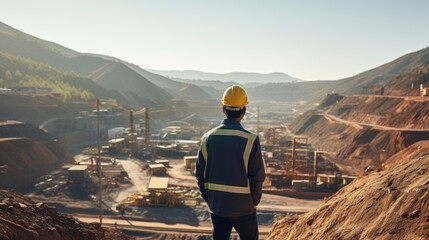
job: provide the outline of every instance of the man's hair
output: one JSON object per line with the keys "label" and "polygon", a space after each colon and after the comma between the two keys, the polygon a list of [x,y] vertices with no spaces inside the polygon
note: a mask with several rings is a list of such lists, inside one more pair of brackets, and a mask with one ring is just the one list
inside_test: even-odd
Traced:
{"label": "man's hair", "polygon": [[229,109],[225,106],[223,106],[223,109],[225,113],[227,118],[232,119],[238,118],[245,112],[246,108],[245,106],[241,109],[237,111],[238,110],[227,110]]}

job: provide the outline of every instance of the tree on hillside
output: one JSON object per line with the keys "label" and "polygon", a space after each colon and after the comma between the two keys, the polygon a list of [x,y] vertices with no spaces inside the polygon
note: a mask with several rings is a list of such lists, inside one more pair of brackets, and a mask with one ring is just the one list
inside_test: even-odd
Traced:
{"label": "tree on hillside", "polygon": [[[75,73],[52,67],[46,64],[39,63],[29,59],[0,52],[0,69],[6,69],[4,75],[5,80],[10,82],[10,86],[26,86],[30,87],[51,89],[51,92],[60,94],[62,100],[67,102],[72,101],[89,101],[95,99],[94,94],[89,90],[79,86],[85,86],[84,82],[91,81],[81,77]],[[13,80],[16,83],[12,83]]]}

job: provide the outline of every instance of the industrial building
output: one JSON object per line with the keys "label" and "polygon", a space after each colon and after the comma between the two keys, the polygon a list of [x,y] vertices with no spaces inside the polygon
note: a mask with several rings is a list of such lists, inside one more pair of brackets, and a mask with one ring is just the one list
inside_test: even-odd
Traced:
{"label": "industrial building", "polygon": [[[186,195],[190,195],[187,192],[179,189],[173,188],[169,186],[169,177],[151,177],[148,187],[146,192],[140,193],[136,193],[128,196],[127,200],[120,204],[119,209],[124,205],[137,206],[152,206],[171,207],[175,207],[179,205],[184,205],[187,200]],[[192,197],[195,199],[195,196]]]}
{"label": "industrial building", "polygon": [[169,179],[168,177],[151,177],[150,181],[149,182],[148,188],[147,188],[149,192],[154,191],[166,191],[168,187]]}
{"label": "industrial building", "polygon": [[155,163],[158,164],[162,164],[164,166],[168,168],[169,166],[170,168],[170,161],[168,160],[156,160]]}
{"label": "industrial building", "polygon": [[122,153],[123,148],[124,150],[125,144],[125,138],[113,138],[115,139],[111,139],[108,141],[109,153],[112,154],[118,154]]}
{"label": "industrial building", "polygon": [[282,133],[274,130],[284,130],[284,127],[275,127],[267,129],[267,140],[271,143],[263,146],[264,150],[263,155],[266,165],[266,180],[263,187],[267,189],[284,190],[291,189],[298,192],[334,192],[344,185],[352,181],[356,177],[350,176],[342,176],[339,172],[335,164],[329,161],[327,152],[315,150],[308,142],[307,137],[299,136],[292,136],[289,141],[284,134],[280,139]]}
{"label": "industrial building", "polygon": [[197,156],[185,156],[183,157],[184,161],[184,164],[186,169],[191,169],[191,171],[193,166],[195,169],[195,165],[197,158]]}
{"label": "industrial building", "polygon": [[88,165],[74,165],[68,169],[68,181],[71,182],[81,182],[85,181],[89,178]]}
{"label": "industrial building", "polygon": [[125,132],[125,128],[123,127],[115,127],[117,128],[108,129],[108,138],[111,139],[120,138],[124,137]]}
{"label": "industrial building", "polygon": [[166,167],[162,164],[149,164],[149,173],[154,176],[161,176],[166,174]]}

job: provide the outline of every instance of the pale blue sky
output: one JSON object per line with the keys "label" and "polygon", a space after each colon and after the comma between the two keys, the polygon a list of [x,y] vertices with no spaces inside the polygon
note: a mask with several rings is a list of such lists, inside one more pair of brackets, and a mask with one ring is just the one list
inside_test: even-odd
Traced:
{"label": "pale blue sky", "polygon": [[404,1],[392,0],[365,0],[355,1],[339,0],[311,1],[299,0],[295,1],[218,0],[214,1],[194,0],[121,0],[75,0],[71,1],[49,0],[28,1],[16,0],[2,0],[0,11],[0,21],[27,33],[43,39],[55,42],[80,52],[98,53],[113,56],[136,64],[141,67],[163,70],[196,70],[219,73],[237,71],[266,73],[271,72],[283,72],[297,78],[308,80],[326,79],[331,80],[348,77],[378,66],[410,52],[416,51],[429,46],[429,1],[423,0]]}

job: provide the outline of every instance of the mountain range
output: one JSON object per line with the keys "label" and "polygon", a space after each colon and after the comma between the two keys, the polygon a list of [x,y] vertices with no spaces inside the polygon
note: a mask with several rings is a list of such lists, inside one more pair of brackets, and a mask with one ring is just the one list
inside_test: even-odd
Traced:
{"label": "mountain range", "polygon": [[[201,99],[203,90],[199,91],[182,93],[183,90],[189,88],[189,84],[177,82],[146,71],[135,65],[127,63],[115,58],[101,55],[79,53],[55,43],[42,40],[19,31],[5,24],[0,22],[0,52],[6,53],[21,57],[57,68],[76,73],[83,77],[91,80],[102,88],[107,92],[111,92],[111,96],[119,101],[123,105],[134,108],[164,106],[168,106],[168,102],[175,98],[194,99],[194,93]],[[106,94],[93,93],[96,97],[109,98]],[[87,88],[76,82],[77,87],[87,90]],[[211,97],[207,95],[203,97]]]}
{"label": "mountain range", "polygon": [[146,69],[149,71],[163,76],[176,79],[195,80],[207,80],[227,82],[236,82],[240,84],[258,83],[263,84],[263,83],[278,82],[299,82],[303,80],[295,78],[288,75],[284,73],[278,72],[270,73],[266,74],[246,72],[234,72],[222,74],[204,72],[192,70],[177,71],[177,70],[166,71],[150,69]]}
{"label": "mountain range", "polygon": [[[235,72],[224,74],[208,73],[197,71],[165,71],[145,69],[135,64],[126,62],[116,58],[99,54],[81,53],[55,43],[43,40],[20,31],[0,22],[0,52],[48,65],[58,69],[75,73],[99,86],[89,88],[88,81],[74,81],[75,87],[89,91],[96,97],[116,99],[120,103],[125,106],[136,109],[143,107],[167,107],[172,105],[171,101],[181,100],[190,101],[211,101],[219,99],[224,89],[233,84],[241,84],[245,86],[251,98],[256,101],[305,101],[323,98],[327,93],[336,92],[343,94],[350,94],[363,92],[367,88],[380,88],[399,75],[411,70],[418,65],[429,61],[429,47],[416,52],[407,54],[395,60],[378,67],[348,78],[332,81],[327,80],[315,81],[303,81],[283,73],[272,73],[268,74]],[[0,79],[5,74],[5,70],[0,68]]]}

